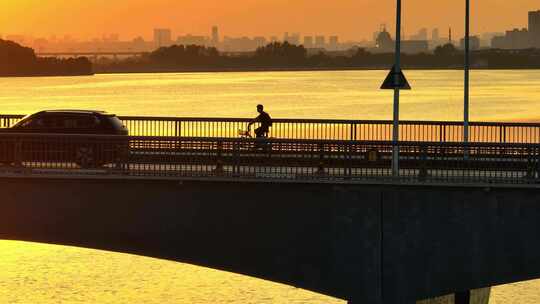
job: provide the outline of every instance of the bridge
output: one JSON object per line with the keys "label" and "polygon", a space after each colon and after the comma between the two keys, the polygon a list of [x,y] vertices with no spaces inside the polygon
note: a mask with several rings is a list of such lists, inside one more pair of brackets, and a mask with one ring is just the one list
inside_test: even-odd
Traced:
{"label": "bridge", "polygon": [[90,60],[95,61],[101,57],[111,57],[115,59],[119,57],[141,57],[150,52],[134,51],[59,51],[57,52],[40,52],[36,53],[36,56],[41,57],[69,57],[67,58],[88,57]]}
{"label": "bridge", "polygon": [[[408,303],[448,295],[456,303],[485,303],[487,287],[540,277],[540,245],[536,243],[540,230],[540,123],[470,123],[470,143],[462,143],[463,125],[458,122],[401,121],[400,142],[391,141],[392,125],[391,121],[309,120],[277,119],[267,139],[239,138],[238,132],[250,120],[227,118],[174,118],[121,116],[131,136],[48,134],[0,134],[0,186],[3,191],[0,209],[0,237],[80,246],[146,255],[231,271],[300,287],[344,299],[352,303]],[[22,115],[1,115],[0,126],[9,127],[21,119]],[[399,174],[392,173],[392,154],[396,147],[399,152]]]}

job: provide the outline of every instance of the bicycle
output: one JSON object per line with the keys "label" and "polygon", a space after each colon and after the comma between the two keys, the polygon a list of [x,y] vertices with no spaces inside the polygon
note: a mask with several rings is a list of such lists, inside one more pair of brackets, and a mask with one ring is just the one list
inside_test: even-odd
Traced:
{"label": "bicycle", "polygon": [[248,125],[247,130],[239,129],[238,132],[239,137],[243,139],[255,139],[253,149],[258,151],[262,150],[267,151],[271,150],[271,146],[266,141],[268,138],[268,133],[265,133],[265,136],[261,137],[254,137],[251,133],[251,125]]}

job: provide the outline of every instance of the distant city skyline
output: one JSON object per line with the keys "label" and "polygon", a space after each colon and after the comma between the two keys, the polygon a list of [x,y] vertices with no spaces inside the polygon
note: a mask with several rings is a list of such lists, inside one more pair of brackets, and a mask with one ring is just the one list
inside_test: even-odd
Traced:
{"label": "distant city skyline", "polygon": [[[346,51],[359,47],[364,48],[371,52],[391,52],[394,48],[394,41],[387,24],[381,24],[377,31],[372,32],[372,40],[341,40],[339,35],[310,34],[304,35],[298,32],[285,31],[281,37],[275,35],[269,36],[259,35],[255,36],[241,35],[235,37],[222,33],[218,24],[208,28],[206,33],[195,35],[190,34],[176,33],[170,28],[154,28],[152,37],[148,39],[140,35],[132,39],[122,40],[118,33],[105,34],[100,38],[95,38],[88,40],[80,40],[68,35],[61,37],[53,35],[48,38],[19,35],[8,35],[0,37],[26,46],[33,47],[38,53],[64,52],[149,52],[161,47],[167,47],[173,45],[197,45],[217,48],[221,51],[230,52],[251,52],[272,42],[285,42],[306,47],[310,52],[331,51]],[[507,29],[503,32],[490,32],[478,33],[471,35],[471,49],[476,50],[484,48],[515,49],[540,48],[540,10],[532,10],[522,15],[527,27]],[[448,42],[464,49],[465,39],[455,36],[453,29],[449,25],[447,37],[442,36],[439,28],[432,28],[422,27],[417,32],[407,35],[402,32],[402,52],[411,54],[426,53]]]}
{"label": "distant city skyline", "polygon": [[[226,2],[217,2],[210,0],[186,1],[156,0],[150,2],[142,0],[117,0],[113,1],[93,0],[70,2],[68,6],[63,0],[49,0],[45,2],[36,0],[6,0],[0,13],[0,35],[22,35],[47,38],[53,35],[60,37],[67,35],[83,40],[88,40],[105,35],[116,34],[123,40],[131,40],[141,35],[146,41],[153,38],[152,28],[168,28],[179,35],[189,34],[210,36],[207,31],[214,25],[219,25],[221,32],[233,37],[280,36],[285,32],[298,33],[308,36],[339,36],[341,41],[354,40],[371,40],[373,29],[378,28],[380,24],[387,24],[388,31],[393,32],[394,22],[394,1],[356,0],[316,1],[300,0],[291,2],[283,0],[231,0]],[[408,0],[404,2],[403,24],[407,35],[418,32],[422,28],[440,28],[442,37],[443,29],[452,27],[456,37],[462,36],[463,28],[463,4],[458,1],[445,1]],[[493,32],[504,32],[507,28],[527,28],[527,20],[522,17],[525,12],[538,9],[538,0],[517,0],[513,1],[491,0],[472,0],[472,33]]]}
{"label": "distant city skyline", "polygon": [[[273,42],[287,42],[297,45],[302,45],[313,52],[317,52],[321,50],[332,51],[345,51],[357,47],[365,48],[373,52],[389,52],[393,50],[392,34],[387,31],[386,26],[382,26],[374,32],[372,40],[350,41],[344,41],[337,35],[304,35],[292,32],[286,32],[281,35],[268,37],[262,36],[256,36],[250,37],[246,36],[232,37],[226,34],[222,35],[219,26],[211,26],[206,35],[178,34],[167,28],[153,28],[153,36],[149,39],[145,39],[140,36],[130,40],[122,40],[118,34],[103,35],[102,37],[89,40],[78,40],[71,36],[46,38],[32,38],[19,35],[5,35],[4,39],[11,40],[23,45],[33,47],[38,53],[63,52],[145,52],[152,51],[160,47],[165,47],[173,45],[197,45],[215,47],[222,51],[229,52],[249,52]],[[424,28],[408,36],[403,36],[403,46],[402,50],[406,53],[415,53],[426,52],[448,42],[450,37],[439,36],[440,28],[431,29]],[[505,33],[487,33],[482,35],[483,39],[477,38],[479,47],[481,40],[484,47],[488,47],[492,36],[501,35]],[[459,41],[451,40],[455,45]],[[382,36],[384,41],[380,41]]]}

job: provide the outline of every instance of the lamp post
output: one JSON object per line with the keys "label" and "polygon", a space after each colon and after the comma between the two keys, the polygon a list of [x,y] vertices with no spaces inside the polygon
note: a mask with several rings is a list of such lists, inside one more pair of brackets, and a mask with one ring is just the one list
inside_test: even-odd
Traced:
{"label": "lamp post", "polygon": [[463,139],[464,143],[469,143],[469,88],[470,50],[469,38],[470,34],[470,0],[465,0],[465,10],[466,8],[465,17],[465,36],[464,41],[465,47],[464,82],[464,120]]}
{"label": "lamp post", "polygon": [[396,31],[395,54],[395,60],[394,83],[395,84],[394,91],[393,119],[393,145],[392,168],[392,172],[394,177],[399,177],[399,148],[398,144],[399,140],[399,111],[400,89],[398,85],[400,82],[400,76],[401,70],[400,63],[401,41],[401,0],[397,0],[397,4]]}

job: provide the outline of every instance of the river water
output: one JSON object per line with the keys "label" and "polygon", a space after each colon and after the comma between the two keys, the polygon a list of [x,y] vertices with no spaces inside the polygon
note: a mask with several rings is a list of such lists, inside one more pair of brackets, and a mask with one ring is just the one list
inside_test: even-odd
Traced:
{"label": "river water", "polygon": [[[254,116],[256,103],[263,103],[274,117],[287,118],[392,119],[392,91],[378,90],[387,72],[381,71],[326,71],[322,72],[199,73],[173,74],[129,74],[99,75],[91,77],[0,78],[0,101],[2,113],[29,113],[43,109],[64,108],[101,109],[122,115],[246,117]],[[528,71],[473,71],[471,75],[471,120],[540,120],[540,71]],[[463,116],[463,73],[459,71],[415,71],[405,72],[414,90],[402,92],[401,118],[407,120],[460,120]]]}
{"label": "river water", "polygon": [[[122,115],[217,117],[251,117],[255,115],[255,104],[263,103],[272,116],[278,118],[392,119],[392,92],[378,89],[386,73],[382,71],[326,71],[320,72],[198,73],[174,74],[122,74],[85,77],[0,78],[0,114],[27,114],[43,109],[98,109]],[[127,304],[144,303],[344,303],[343,301],[274,283],[190,265],[130,255],[70,247],[9,241],[0,241],[0,304],[7,303],[123,303]],[[473,71],[471,75],[471,121],[540,121],[540,71]],[[463,110],[462,71],[407,71],[407,76],[414,90],[402,92],[401,118],[408,120],[461,120]],[[491,304],[540,304],[540,280],[494,287]]]}

